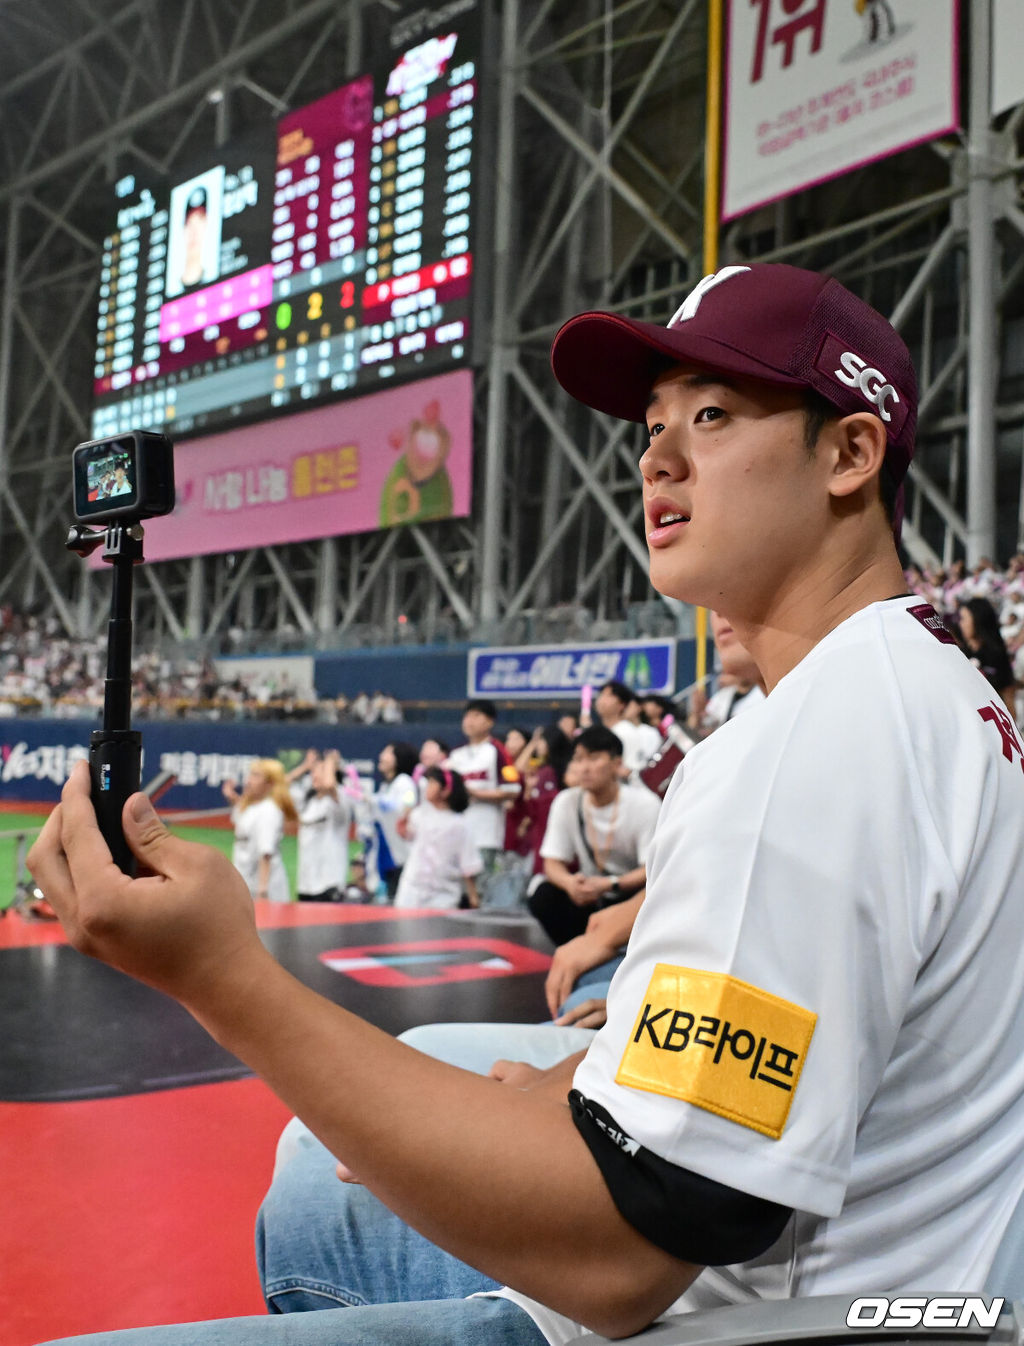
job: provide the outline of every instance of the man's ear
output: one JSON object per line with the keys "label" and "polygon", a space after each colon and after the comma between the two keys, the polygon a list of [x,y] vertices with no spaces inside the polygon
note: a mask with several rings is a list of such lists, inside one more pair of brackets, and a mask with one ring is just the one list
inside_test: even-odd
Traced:
{"label": "man's ear", "polygon": [[834,457],[829,489],[834,498],[847,498],[878,479],[885,456],[887,445],[885,425],[878,416],[868,412],[857,412],[841,418],[830,425]]}

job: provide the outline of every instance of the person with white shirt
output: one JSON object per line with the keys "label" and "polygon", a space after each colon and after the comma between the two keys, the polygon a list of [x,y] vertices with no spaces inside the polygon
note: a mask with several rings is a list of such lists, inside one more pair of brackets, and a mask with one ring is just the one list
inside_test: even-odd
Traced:
{"label": "person with white shirt", "polygon": [[480,853],[483,866],[479,879],[481,907],[490,906],[497,898],[501,883],[501,867],[505,837],[505,805],[519,796],[521,788],[518,773],[509,761],[503,747],[492,735],[497,713],[494,703],[487,699],[471,699],[466,705],[462,719],[462,731],[468,742],[450,751],[445,764],[463,778],[470,799],[464,820]]}
{"label": "person with white shirt", "polygon": [[230,780],[224,783],[223,792],[231,807],[231,818],[234,828],[232,862],[244,879],[253,897],[283,903],[291,901],[290,887],[281,852],[286,822],[295,822],[296,814],[282,764],[274,759],[259,759],[250,769],[241,795]]}
{"label": "person with white shirt", "polygon": [[[418,1346],[564,1346],[586,1329],[622,1339],[672,1311],[808,1296],[893,1296],[931,1286],[956,1295],[984,1287],[1024,1185],[1024,962],[1017,953],[1024,912],[1024,746],[1005,708],[926,603],[906,592],[894,537],[916,429],[917,383],[907,347],[885,319],[832,278],[782,264],[733,264],[699,282],[665,327],[606,312],[577,315],[555,337],[551,365],[564,389],[596,410],[648,427],[640,465],[652,585],[667,597],[719,611],[756,659],[768,697],[688,752],[664,799],[648,857],[646,897],[608,996],[608,1020],[583,1055],[540,1073],[497,1066],[499,1085],[414,1051],[296,982],[259,941],[244,886],[219,853],[170,837],[143,794],[127,801],[123,821],[129,846],[155,878],[130,879],[115,867],[94,820],[87,766],[78,764],[28,860],[73,945],[174,996],[227,1048],[261,1074],[356,1179],[304,1206],[277,1192],[259,1226],[261,1274],[273,1310],[359,1304],[258,1321],[259,1341],[341,1346],[415,1340]],[[219,1346],[256,1340],[252,1319],[122,1336],[117,1346]]]}
{"label": "person with white shirt", "polygon": [[403,829],[410,848],[396,892],[395,907],[457,909],[465,902],[471,909],[480,906],[475,881],[483,866],[480,855],[465,823],[465,815],[469,802],[464,783],[458,773],[447,767],[431,766],[424,773],[425,798],[408,816]]}
{"label": "person with white shirt", "polygon": [[408,853],[408,843],[402,831],[402,823],[418,802],[419,794],[413,777],[418,761],[418,752],[412,744],[399,741],[386,744],[378,756],[378,769],[382,782],[370,799],[371,813],[374,821],[376,848],[376,867],[384,883],[388,898],[393,900]]}
{"label": "person with white shirt", "polygon": [[720,671],[716,690],[704,704],[699,698],[692,707],[688,726],[697,737],[704,737],[736,715],[749,710],[764,701],[765,695],[761,674],[751,655],[739,641],[732,627],[726,618],[712,611],[709,615],[712,635],[718,657]]}
{"label": "person with white shirt", "polygon": [[560,792],[552,804],[540,850],[545,880],[533,888],[528,900],[529,908],[556,947],[585,932],[589,917],[597,910],[629,898],[645,886],[647,852],[661,806],[658,797],[646,788],[632,786],[620,780],[621,747],[617,734],[598,724],[582,731],[575,741],[573,759],[580,784]]}
{"label": "person with white shirt", "polygon": [[296,806],[298,815],[297,860],[297,896],[299,901],[341,901],[347,884],[349,863],[349,837],[353,816],[352,804],[339,788],[340,755],[333,751],[317,757],[310,765],[308,774],[299,784]]}

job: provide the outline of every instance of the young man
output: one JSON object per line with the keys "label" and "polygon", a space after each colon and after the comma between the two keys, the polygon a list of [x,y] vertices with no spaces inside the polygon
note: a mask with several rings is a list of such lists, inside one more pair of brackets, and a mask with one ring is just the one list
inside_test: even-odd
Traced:
{"label": "young man", "polygon": [[467,701],[461,726],[468,743],[450,751],[446,764],[462,776],[470,798],[470,804],[464,815],[470,834],[480,853],[484,868],[478,879],[481,907],[488,907],[495,903],[505,836],[505,804],[518,796],[521,788],[517,772],[510,764],[503,747],[492,735],[498,710],[493,702],[484,698]]}
{"label": "young man", "polygon": [[753,708],[764,700],[764,687],[760,672],[754,660],[741,644],[728,620],[716,613],[710,613],[712,635],[719,658],[720,671],[716,691],[710,698],[693,695],[687,720],[687,728],[698,737],[704,737],[736,715]]}
{"label": "young man", "polygon": [[582,731],[576,740],[573,755],[580,785],[561,791],[554,799],[540,851],[545,877],[529,896],[528,906],[556,947],[585,932],[589,916],[599,908],[624,901],[644,887],[646,881],[645,860],[658,815],[661,800],[646,788],[626,784],[618,779],[623,747],[613,731],[598,724]]}
{"label": "young man", "polygon": [[[77,946],[175,996],[228,1048],[258,1071],[362,1182],[334,1236],[342,1266],[327,1268],[329,1250],[304,1242],[308,1221],[263,1228],[260,1245],[274,1307],[307,1307],[318,1286],[331,1304],[432,1297],[290,1319],[176,1330],[159,1343],[397,1341],[396,1323],[416,1342],[567,1342],[580,1322],[616,1337],[632,1333],[667,1310],[813,1294],[893,1294],[929,1285],[954,1293],[981,1288],[1024,1183],[1024,962],[1017,953],[1024,910],[1024,747],[985,680],[948,638],[931,608],[906,594],[885,500],[897,492],[912,451],[917,393],[907,349],[884,319],[830,279],[786,266],[728,266],[698,285],[665,329],[606,314],[573,318],[554,342],[554,372],[571,393],[609,414],[647,422],[651,441],[640,459],[653,583],[666,594],[720,611],[758,661],[769,695],[759,712],[734,718],[689,754],[665,798],[648,862],[648,893],[608,1000],[608,1020],[579,1064],[557,1068],[532,1088],[508,1070],[509,1089],[418,1055],[294,982],[259,943],[247,894],[220,855],[169,836],[142,795],[125,805],[127,839],[153,876],[131,881],[114,868],[92,817],[86,770],[79,765],[29,858],[34,875]],[[499,1298],[456,1299],[494,1282],[516,1287]]]}
{"label": "young man", "polygon": [[602,725],[616,734],[622,745],[621,775],[626,778],[644,766],[657,746],[651,747],[639,731],[639,727],[627,714],[629,706],[636,701],[634,692],[626,684],[613,680],[601,685],[594,699],[593,709]]}

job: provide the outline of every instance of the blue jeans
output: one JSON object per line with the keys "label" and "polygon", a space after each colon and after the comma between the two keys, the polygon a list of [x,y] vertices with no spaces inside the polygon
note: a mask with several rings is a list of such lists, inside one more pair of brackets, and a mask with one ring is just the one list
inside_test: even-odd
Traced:
{"label": "blue jeans", "polygon": [[[256,1221],[256,1255],[270,1316],[106,1333],[73,1340],[93,1346],[420,1346],[545,1346],[545,1339],[526,1312],[507,1300],[464,1298],[497,1287],[495,1282],[442,1250],[404,1224],[362,1186],[341,1183],[334,1174],[335,1159],[307,1130],[292,1122],[282,1138],[275,1177]],[[526,1060],[539,1067],[549,1066],[589,1044],[592,1031],[539,1025],[452,1024],[411,1029],[402,1039],[421,1050],[483,1074],[498,1057]]]}

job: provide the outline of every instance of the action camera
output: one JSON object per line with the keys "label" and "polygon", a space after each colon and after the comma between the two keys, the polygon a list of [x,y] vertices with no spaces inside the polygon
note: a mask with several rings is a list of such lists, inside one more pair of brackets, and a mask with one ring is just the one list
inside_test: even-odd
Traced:
{"label": "action camera", "polygon": [[169,514],[174,507],[173,444],[167,436],[153,432],[134,430],[114,437],[82,443],[73,450],[73,496],[74,518],[80,523],[129,523]]}

